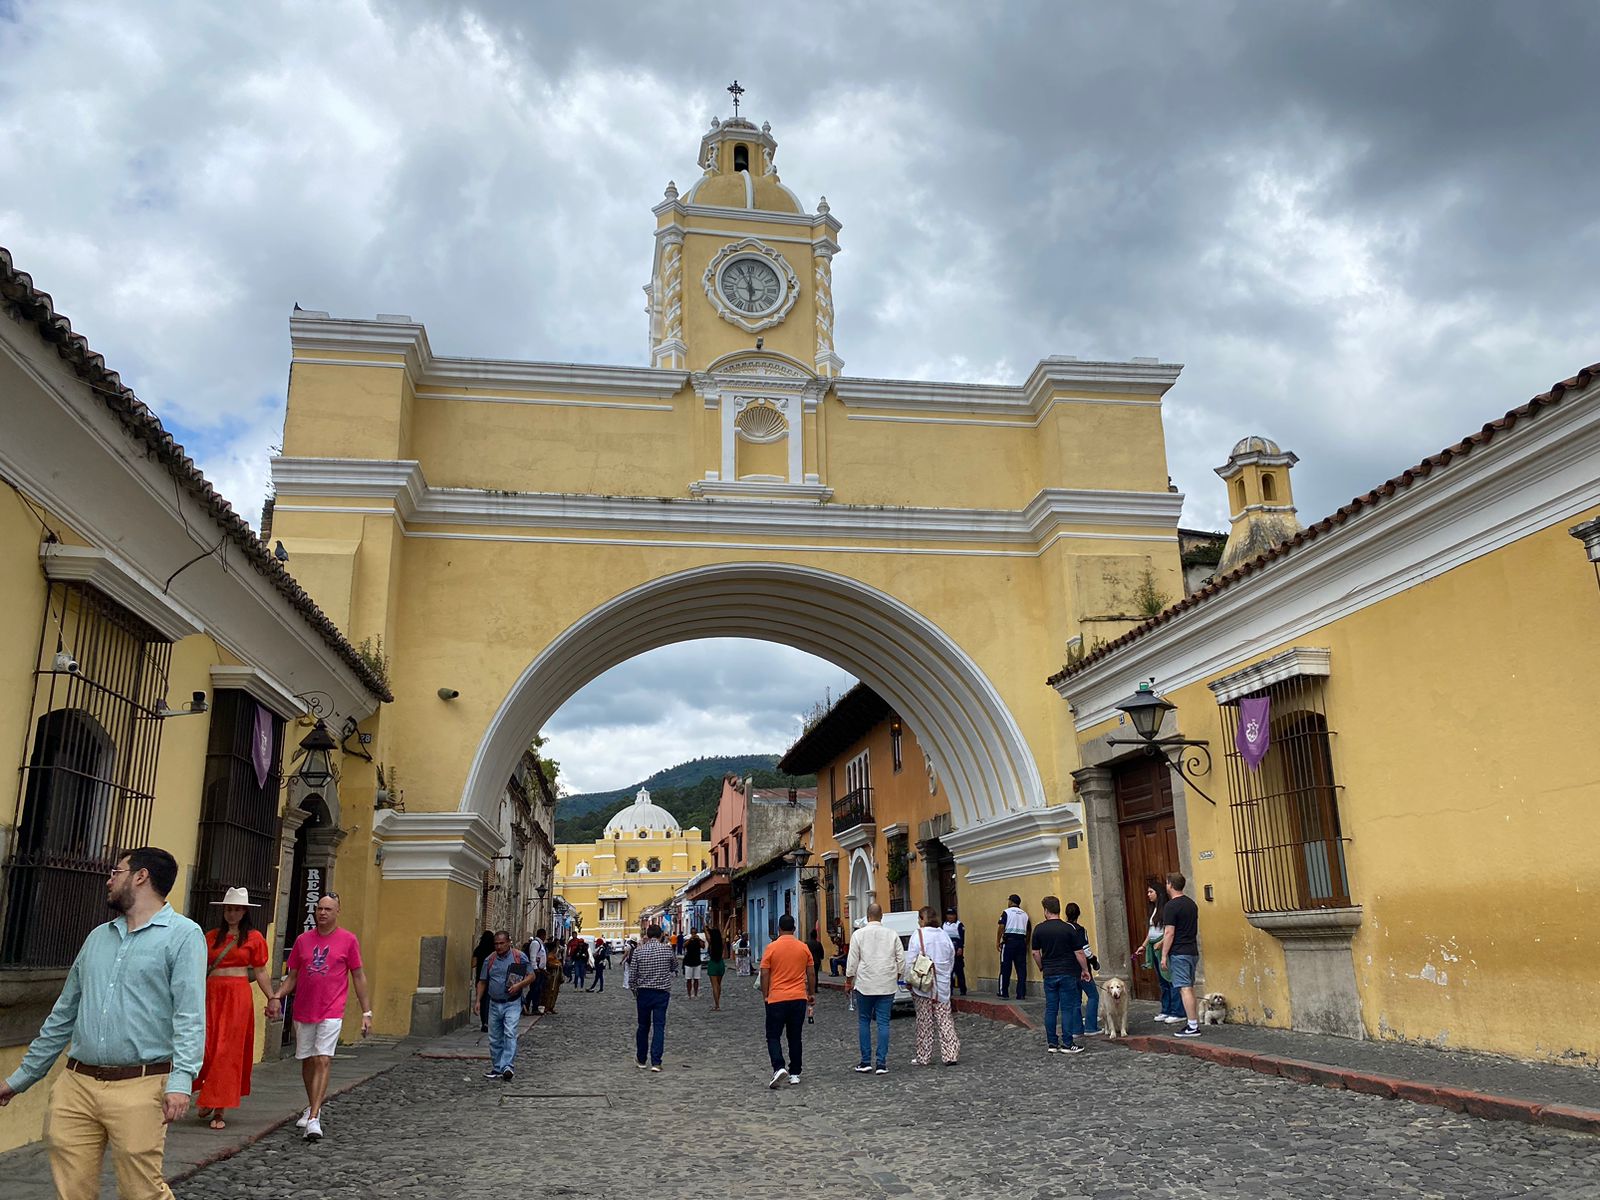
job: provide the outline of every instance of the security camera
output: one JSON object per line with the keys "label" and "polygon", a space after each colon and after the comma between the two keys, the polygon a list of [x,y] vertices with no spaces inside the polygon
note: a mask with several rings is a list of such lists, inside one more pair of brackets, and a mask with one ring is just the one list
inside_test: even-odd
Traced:
{"label": "security camera", "polygon": [[82,671],[79,662],[68,653],[64,651],[58,651],[54,657],[53,668],[55,672],[68,674],[74,676],[81,675]]}
{"label": "security camera", "polygon": [[441,700],[450,701],[458,698],[460,694],[458,690],[450,688],[442,687],[438,689],[437,694]]}
{"label": "security camera", "polygon": [[208,708],[206,692],[202,690],[197,690],[192,692],[191,699],[191,704],[188,711],[198,714],[206,712]]}

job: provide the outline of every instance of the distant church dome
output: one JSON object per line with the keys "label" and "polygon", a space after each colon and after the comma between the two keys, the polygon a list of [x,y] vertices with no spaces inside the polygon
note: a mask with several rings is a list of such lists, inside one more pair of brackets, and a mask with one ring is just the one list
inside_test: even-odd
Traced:
{"label": "distant church dome", "polygon": [[679,823],[669,812],[653,803],[648,790],[641,788],[636,796],[634,804],[619,811],[606,825],[604,833],[605,838],[634,835],[641,831],[677,835],[682,832]]}
{"label": "distant church dome", "polygon": [[1282,453],[1281,449],[1275,441],[1260,435],[1254,435],[1243,438],[1235,444],[1231,452],[1230,457],[1238,456],[1246,454],[1255,454],[1278,455]]}

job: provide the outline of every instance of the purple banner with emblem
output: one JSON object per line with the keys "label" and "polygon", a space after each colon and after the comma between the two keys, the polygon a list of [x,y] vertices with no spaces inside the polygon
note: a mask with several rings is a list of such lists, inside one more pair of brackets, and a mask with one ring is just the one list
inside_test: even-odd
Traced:
{"label": "purple banner with emblem", "polygon": [[1252,769],[1257,769],[1267,753],[1270,745],[1270,697],[1265,697],[1240,699],[1238,727],[1236,734],[1236,746],[1246,764]]}
{"label": "purple banner with emblem", "polygon": [[251,756],[259,788],[264,788],[272,772],[273,742],[273,714],[258,703],[255,707],[255,714],[252,732]]}

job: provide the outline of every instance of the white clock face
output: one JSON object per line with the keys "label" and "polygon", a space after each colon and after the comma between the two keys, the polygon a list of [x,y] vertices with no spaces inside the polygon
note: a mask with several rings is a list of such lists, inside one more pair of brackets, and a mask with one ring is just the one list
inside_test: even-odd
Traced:
{"label": "white clock face", "polygon": [[765,313],[775,307],[781,298],[782,287],[778,274],[770,264],[757,258],[738,258],[722,270],[719,280],[719,287],[723,297],[731,307],[745,314]]}

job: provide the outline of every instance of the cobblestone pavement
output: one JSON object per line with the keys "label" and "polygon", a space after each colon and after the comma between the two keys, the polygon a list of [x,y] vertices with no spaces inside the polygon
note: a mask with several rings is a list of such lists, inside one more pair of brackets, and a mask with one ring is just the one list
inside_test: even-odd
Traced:
{"label": "cobblestone pavement", "polygon": [[1028,1198],[1437,1197],[1594,1197],[1600,1193],[1600,1139],[1511,1123],[1487,1121],[1399,1101],[1313,1087],[1174,1056],[1131,1053],[1097,1038],[1081,1056],[1048,1056],[1038,1034],[975,1017],[957,1018],[963,1046],[959,1067],[912,1067],[912,1022],[895,1019],[889,1076],[855,1075],[855,1018],[839,994],[825,993],[807,1037],[804,1085],[769,1092],[761,1007],[748,979],[729,978],[723,1013],[676,994],[671,1002],[664,1073],[642,1073],[633,1066],[631,998],[620,988],[589,996],[563,989],[560,1014],[525,1027],[514,1083],[484,1082],[484,1061],[414,1059],[329,1104],[322,1144],[304,1145],[291,1125],[176,1187],[182,1200],[318,1197],[637,1197],[643,1200],[829,1190],[856,1200],[890,1196]]}

